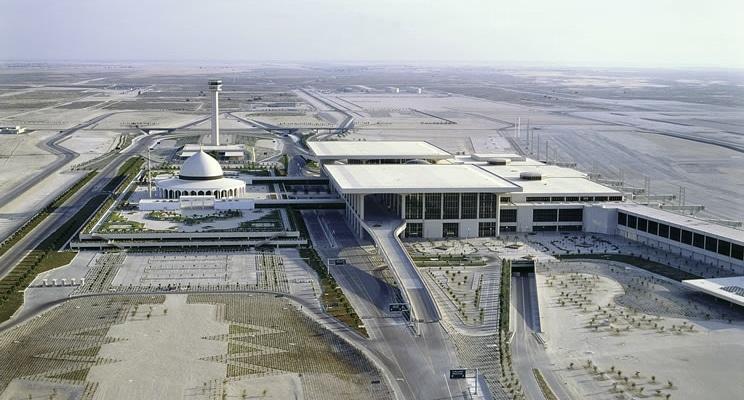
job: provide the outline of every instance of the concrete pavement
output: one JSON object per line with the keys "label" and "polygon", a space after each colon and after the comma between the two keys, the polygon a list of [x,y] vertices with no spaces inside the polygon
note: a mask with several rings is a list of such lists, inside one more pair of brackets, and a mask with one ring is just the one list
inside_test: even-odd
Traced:
{"label": "concrete pavement", "polygon": [[542,344],[538,340],[535,334],[540,332],[539,311],[534,273],[526,273],[522,272],[512,275],[512,320],[514,335],[512,341],[512,357],[514,369],[518,375],[525,395],[528,399],[541,400],[545,398],[534,376],[532,369],[536,368],[540,370],[551,388],[558,398],[562,400],[567,400],[576,398],[567,391],[554,371],[556,366],[551,363]]}

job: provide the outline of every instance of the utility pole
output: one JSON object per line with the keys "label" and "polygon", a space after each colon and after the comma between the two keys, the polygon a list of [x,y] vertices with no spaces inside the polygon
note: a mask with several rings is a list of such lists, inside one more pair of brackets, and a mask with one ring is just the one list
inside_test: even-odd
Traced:
{"label": "utility pole", "polygon": [[518,117],[517,120],[517,138],[519,139],[521,135],[521,117]]}
{"label": "utility pole", "polygon": [[148,149],[147,163],[148,193],[148,198],[152,198],[152,184],[151,163],[151,150],[152,146],[149,146]]}

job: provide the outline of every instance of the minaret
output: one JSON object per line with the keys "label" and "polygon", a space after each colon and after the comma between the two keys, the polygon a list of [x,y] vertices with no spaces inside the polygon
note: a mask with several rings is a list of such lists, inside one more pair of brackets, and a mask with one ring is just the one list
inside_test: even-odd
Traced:
{"label": "minaret", "polygon": [[216,146],[220,146],[219,133],[219,115],[218,94],[222,89],[222,80],[209,80],[209,88],[212,93],[212,106],[211,129],[211,133],[212,145]]}

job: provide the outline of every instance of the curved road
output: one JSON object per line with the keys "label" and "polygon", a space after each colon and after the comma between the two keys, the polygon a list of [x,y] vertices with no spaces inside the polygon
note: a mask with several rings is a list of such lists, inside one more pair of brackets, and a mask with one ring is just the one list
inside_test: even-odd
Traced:
{"label": "curved road", "polygon": [[119,168],[125,161],[134,156],[143,153],[152,142],[156,140],[158,135],[137,138],[129,147],[114,157],[110,163],[100,170],[97,175],[82,188],[68,199],[63,205],[48,216],[43,221],[5,253],[0,258],[0,278],[8,272],[31,250],[35,248],[48,236],[60,227],[91,199],[102,193],[104,188],[117,174]]}
{"label": "curved road", "polygon": [[0,207],[6,206],[6,204],[34,186],[53,173],[66,165],[79,155],[78,153],[65,147],[59,145],[59,143],[66,139],[72,134],[79,130],[84,129],[116,113],[107,113],[94,118],[68,129],[64,130],[50,138],[45,142],[38,144],[38,147],[48,151],[55,155],[62,155],[33,176],[29,177],[9,191],[0,196]]}

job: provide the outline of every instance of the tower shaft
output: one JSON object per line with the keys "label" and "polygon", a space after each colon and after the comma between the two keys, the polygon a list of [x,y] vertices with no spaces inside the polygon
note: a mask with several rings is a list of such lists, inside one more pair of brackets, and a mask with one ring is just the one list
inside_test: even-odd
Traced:
{"label": "tower shaft", "polygon": [[212,145],[216,146],[220,146],[219,129],[219,92],[222,91],[222,80],[213,80],[209,82],[209,87],[211,92],[212,100],[211,129],[211,139]]}

